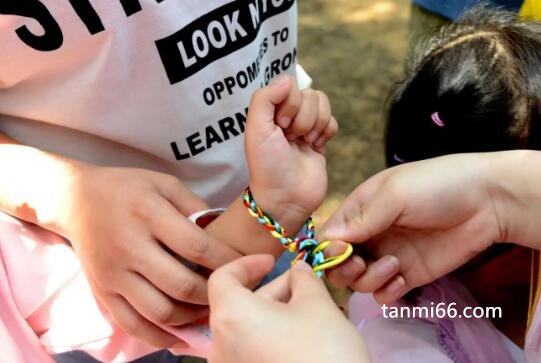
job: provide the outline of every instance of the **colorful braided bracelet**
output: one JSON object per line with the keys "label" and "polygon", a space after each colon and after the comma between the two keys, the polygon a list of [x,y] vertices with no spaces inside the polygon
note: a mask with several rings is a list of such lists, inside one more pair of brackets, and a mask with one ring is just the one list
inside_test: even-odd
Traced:
{"label": "colorful braided bracelet", "polygon": [[243,201],[250,214],[271,233],[271,235],[278,239],[284,248],[293,253],[298,253],[293,261],[292,265],[301,260],[311,265],[318,278],[322,276],[324,270],[334,267],[342,263],[351,256],[353,249],[352,245],[347,243],[347,249],[340,255],[326,258],[323,251],[330,245],[331,241],[325,241],[318,243],[315,239],[315,230],[312,218],[308,218],[306,222],[306,234],[295,238],[291,238],[282,226],[260,208],[254,199],[249,187],[247,187],[243,194]]}

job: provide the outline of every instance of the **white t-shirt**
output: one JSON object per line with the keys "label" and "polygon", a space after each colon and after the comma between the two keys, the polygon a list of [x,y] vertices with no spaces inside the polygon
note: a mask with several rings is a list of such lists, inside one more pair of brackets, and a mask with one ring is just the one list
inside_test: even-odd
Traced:
{"label": "white t-shirt", "polygon": [[297,54],[296,0],[203,1],[199,0],[89,0],[83,1],[25,0],[27,1],[0,1],[0,131],[23,143],[70,157],[102,165],[143,167],[169,173],[178,177],[213,206],[225,206],[248,183],[242,138],[247,107],[252,93],[280,73],[294,74]]}

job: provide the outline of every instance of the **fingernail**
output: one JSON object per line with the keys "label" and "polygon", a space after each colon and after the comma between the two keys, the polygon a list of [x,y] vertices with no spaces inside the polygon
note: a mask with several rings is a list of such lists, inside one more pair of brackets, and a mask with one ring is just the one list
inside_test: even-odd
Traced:
{"label": "fingernail", "polygon": [[319,132],[315,130],[309,132],[304,138],[306,142],[311,144],[312,143],[316,140],[319,134]]}
{"label": "fingernail", "polygon": [[363,260],[358,256],[353,256],[351,259],[351,263],[347,263],[342,267],[341,272],[344,277],[351,277],[355,276],[360,273],[365,269],[365,264]]}
{"label": "fingernail", "polygon": [[405,285],[405,281],[403,277],[399,276],[399,277],[395,279],[385,288],[386,293],[394,295],[400,293],[403,288]]}
{"label": "fingernail", "polygon": [[288,140],[290,141],[294,141],[296,138],[297,137],[293,134],[290,133],[285,135]]}
{"label": "fingernail", "polygon": [[287,116],[282,116],[278,121],[278,125],[282,128],[284,129],[288,127],[291,123],[291,118]]}
{"label": "fingernail", "polygon": [[341,241],[332,241],[330,245],[325,250],[325,255],[328,257],[339,255],[344,252],[347,248],[347,244],[345,242]]}
{"label": "fingernail", "polygon": [[278,87],[282,87],[288,85],[289,85],[290,80],[288,79],[290,78],[285,75],[282,75],[278,77],[272,82]]}
{"label": "fingernail", "polygon": [[312,271],[312,267],[305,262],[304,261],[300,261],[296,263],[294,267],[298,268],[300,270],[308,271]]}
{"label": "fingernail", "polygon": [[315,147],[320,148],[324,146],[325,146],[325,145],[327,141],[324,137],[320,137],[314,144]]}
{"label": "fingernail", "polygon": [[386,277],[391,275],[395,273],[398,269],[399,263],[398,259],[394,256],[387,256],[382,259],[383,260],[378,261],[376,266],[375,267],[375,273],[382,277]]}
{"label": "fingernail", "polygon": [[352,277],[356,276],[361,273],[364,269],[364,265],[360,263],[353,258],[351,258],[351,262],[343,265],[340,271],[344,277]]}
{"label": "fingernail", "polygon": [[170,349],[175,350],[185,349],[189,347],[189,346],[190,345],[183,341],[181,341],[174,344],[170,347]]}

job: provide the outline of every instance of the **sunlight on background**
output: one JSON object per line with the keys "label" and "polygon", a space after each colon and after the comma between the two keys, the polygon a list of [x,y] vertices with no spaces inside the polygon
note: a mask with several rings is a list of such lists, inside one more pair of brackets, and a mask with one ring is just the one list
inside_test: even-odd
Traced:
{"label": "sunlight on background", "polygon": [[361,23],[378,20],[386,20],[395,16],[398,9],[397,4],[391,1],[377,1],[367,7],[364,7],[352,12],[344,17],[344,21],[351,23]]}
{"label": "sunlight on background", "polygon": [[327,158],[329,181],[329,195],[314,217],[317,226],[321,225],[357,185],[384,167],[383,148],[382,144],[385,115],[385,104],[392,86],[403,77],[404,62],[407,46],[410,6],[410,0],[299,0],[299,62],[314,80],[313,87],[327,92],[333,108],[333,113],[340,125],[340,134],[328,145]]}

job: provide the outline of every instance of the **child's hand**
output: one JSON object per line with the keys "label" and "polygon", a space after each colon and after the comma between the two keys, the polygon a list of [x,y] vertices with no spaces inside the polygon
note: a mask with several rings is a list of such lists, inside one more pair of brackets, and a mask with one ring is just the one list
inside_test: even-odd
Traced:
{"label": "child's hand", "polygon": [[290,271],[254,293],[250,290],[271,270],[274,260],[268,255],[252,255],[234,261],[214,272],[209,281],[209,296],[211,308],[210,324],[213,340],[209,356],[209,363],[270,363],[293,362],[327,363],[331,362],[350,363],[365,363],[370,362],[362,337],[333,302],[323,282],[317,278],[309,266],[303,263],[296,264]]}
{"label": "child's hand", "polygon": [[[363,292],[375,292],[376,299],[381,303],[391,303],[413,288],[427,284],[455,270],[496,242],[506,241],[504,217],[513,209],[506,191],[513,188],[502,187],[500,182],[506,179],[507,167],[502,175],[491,177],[492,168],[505,158],[501,154],[466,154],[449,156],[402,165],[381,172],[358,187],[322,228],[319,238],[361,243],[370,256],[379,260],[368,264],[366,271],[362,260],[350,261],[328,273],[328,278],[339,286],[350,285],[355,290]],[[498,209],[499,200],[504,200],[507,207]],[[329,250],[330,255],[341,252]]]}
{"label": "child's hand", "polygon": [[208,208],[206,204],[184,187],[182,183],[173,176],[140,169],[91,167],[83,171],[70,195],[65,217],[66,235],[70,240],[81,262],[95,296],[105,306],[116,321],[127,333],[143,340],[156,347],[168,347],[179,341],[158,326],[160,325],[184,325],[208,314],[206,278],[192,271],[174,257],[174,253],[210,269],[214,269],[240,256],[232,249],[208,235],[185,217],[196,211]]}
{"label": "child's hand", "polygon": [[325,160],[323,153],[326,142],[336,134],[339,125],[332,116],[328,99],[322,92],[311,90],[299,91],[294,77],[282,76],[275,80],[270,85],[255,92],[250,105],[247,124],[245,145],[250,175],[250,184],[254,197],[264,210],[279,220],[284,214],[293,213],[307,217],[320,205],[326,193],[327,183]]}

